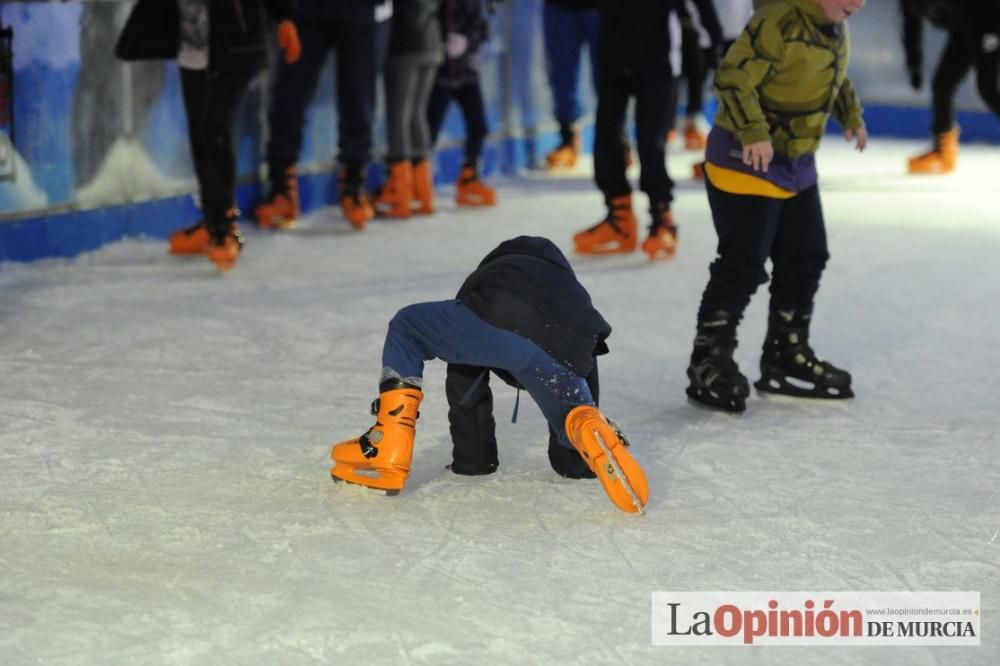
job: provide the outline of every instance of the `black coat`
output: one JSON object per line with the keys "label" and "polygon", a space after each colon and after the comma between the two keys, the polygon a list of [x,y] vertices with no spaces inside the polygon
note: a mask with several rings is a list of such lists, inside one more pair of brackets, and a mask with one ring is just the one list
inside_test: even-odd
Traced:
{"label": "black coat", "polygon": [[472,312],[491,325],[514,332],[531,340],[558,361],[582,377],[587,377],[594,364],[594,356],[608,352],[605,340],[611,333],[611,327],[593,306],[588,292],[579,282],[563,253],[547,238],[521,236],[502,243],[484,258],[477,269],[466,279],[457,296]]}
{"label": "black coat", "polygon": [[[208,3],[209,15],[209,69],[214,72],[255,71],[266,66],[267,23],[263,11],[264,5],[275,20],[291,19],[295,11],[294,0],[213,0]],[[176,0],[140,0],[133,9],[119,38],[115,51],[118,57],[125,60],[171,59],[176,57],[179,45],[179,16]]]}
{"label": "black coat", "polygon": [[431,57],[435,63],[443,59],[444,45],[438,14],[442,0],[394,0],[389,51],[389,56],[422,56]]}
{"label": "black coat", "polygon": [[482,0],[443,0],[439,13],[439,20],[442,30],[442,37],[446,40],[449,33],[461,34],[469,41],[466,51],[455,59],[446,55],[444,62],[438,72],[436,84],[448,87],[456,88],[479,80],[477,57],[479,49],[489,36],[489,22],[486,16]]}

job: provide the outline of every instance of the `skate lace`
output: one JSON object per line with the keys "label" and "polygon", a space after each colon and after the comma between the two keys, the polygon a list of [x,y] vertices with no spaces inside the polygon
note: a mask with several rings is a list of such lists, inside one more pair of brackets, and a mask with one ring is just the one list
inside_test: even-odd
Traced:
{"label": "skate lace", "polygon": [[622,230],[616,218],[616,211],[613,210],[608,213],[607,217],[591,227],[587,231],[593,232],[605,225],[609,225],[618,233],[622,233]]}

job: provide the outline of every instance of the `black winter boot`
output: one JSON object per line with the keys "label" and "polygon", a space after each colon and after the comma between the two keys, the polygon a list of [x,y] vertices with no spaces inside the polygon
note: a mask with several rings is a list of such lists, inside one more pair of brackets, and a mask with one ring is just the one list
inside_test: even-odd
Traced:
{"label": "black winter boot", "polygon": [[854,397],[851,387],[851,376],[848,372],[818,358],[809,344],[809,327],[812,313],[811,309],[787,311],[772,309],[769,317],[767,334],[760,363],[761,377],[754,386],[761,391],[800,397],[842,399]]}
{"label": "black winter boot", "polygon": [[736,328],[739,319],[735,314],[719,310],[700,317],[690,363],[687,373],[691,383],[685,392],[690,399],[706,406],[730,412],[745,412],[745,402],[749,392],[748,380],[740,371],[732,355],[737,347]]}

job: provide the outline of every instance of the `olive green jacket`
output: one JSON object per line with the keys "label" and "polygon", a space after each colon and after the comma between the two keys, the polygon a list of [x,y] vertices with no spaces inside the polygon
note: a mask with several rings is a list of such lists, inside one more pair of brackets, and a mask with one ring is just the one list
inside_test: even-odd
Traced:
{"label": "olive green jacket", "polygon": [[862,108],[857,93],[846,75],[849,52],[847,23],[830,23],[814,0],[756,0],[754,14],[744,31],[727,53],[716,73],[715,84],[719,105],[714,124],[731,132],[744,145],[770,140],[777,154],[793,158],[816,152],[830,114],[847,130],[863,127]]}

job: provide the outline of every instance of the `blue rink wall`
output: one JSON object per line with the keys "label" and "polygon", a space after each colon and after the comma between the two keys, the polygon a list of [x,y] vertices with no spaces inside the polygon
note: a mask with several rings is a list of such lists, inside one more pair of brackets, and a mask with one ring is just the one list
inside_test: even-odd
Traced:
{"label": "blue rink wall", "polygon": [[[143,235],[160,238],[198,218],[177,70],[174,63],[121,64],[109,52],[131,6],[130,1],[88,0],[72,3],[5,2],[0,7],[0,22],[13,30],[13,81],[0,80],[0,261],[73,256],[127,236]],[[484,174],[511,174],[540,158],[557,143],[541,42],[540,0],[507,0],[493,19],[493,36],[481,55],[481,73],[491,133],[484,157]],[[852,20],[852,77],[866,104],[866,120],[873,137],[927,137],[929,91],[915,92],[907,88],[895,3],[869,3],[863,14]],[[332,56],[310,111],[299,167],[303,209],[307,211],[336,202],[334,163],[337,141]],[[236,123],[240,209],[250,211],[260,192],[269,85],[267,72],[252,86]],[[968,80],[958,94],[964,141],[1000,142],[1000,120],[987,113]],[[453,182],[461,159],[462,121],[454,107],[445,122],[436,157],[437,181]],[[927,31],[927,69],[932,68],[944,40],[940,32]],[[380,100],[375,129],[375,160],[384,153],[384,116]],[[586,72],[580,83],[585,109],[595,107]],[[377,161],[368,175],[372,186],[379,182],[383,171]]]}

